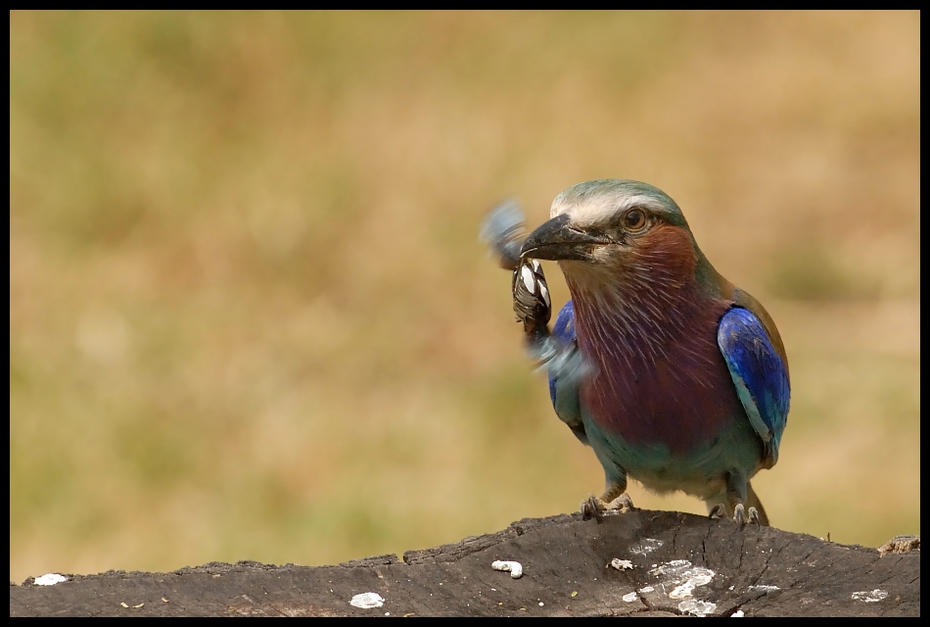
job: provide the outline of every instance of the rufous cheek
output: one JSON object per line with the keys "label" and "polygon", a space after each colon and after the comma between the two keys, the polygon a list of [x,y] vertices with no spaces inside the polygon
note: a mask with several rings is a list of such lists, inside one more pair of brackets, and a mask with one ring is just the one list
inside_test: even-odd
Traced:
{"label": "rufous cheek", "polygon": [[643,263],[658,269],[669,278],[684,281],[693,276],[697,262],[692,240],[689,234],[682,228],[665,224],[655,226],[645,233],[635,238],[633,245],[637,258]]}

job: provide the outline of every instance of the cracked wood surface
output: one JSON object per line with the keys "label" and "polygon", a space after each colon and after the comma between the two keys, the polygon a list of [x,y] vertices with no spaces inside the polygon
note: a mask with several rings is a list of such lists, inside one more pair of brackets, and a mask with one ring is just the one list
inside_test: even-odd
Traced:
{"label": "cracked wood surface", "polygon": [[[522,520],[499,532],[425,550],[369,558],[333,566],[271,566],[252,562],[216,563],[164,573],[110,571],[99,575],[68,575],[67,581],[51,586],[36,585],[34,579],[10,587],[10,616],[89,615],[298,615],[315,616],[348,615],[396,616],[413,615],[566,615],[571,616],[636,615],[920,616],[920,550],[880,555],[877,549],[831,543],[810,536],[751,526],[739,532],[733,523],[686,514],[640,510],[605,518],[601,523],[582,521],[579,514]],[[495,559],[521,562],[525,574],[518,579],[490,567]],[[364,593],[378,593],[366,598],[379,607],[353,607],[352,598]]]}

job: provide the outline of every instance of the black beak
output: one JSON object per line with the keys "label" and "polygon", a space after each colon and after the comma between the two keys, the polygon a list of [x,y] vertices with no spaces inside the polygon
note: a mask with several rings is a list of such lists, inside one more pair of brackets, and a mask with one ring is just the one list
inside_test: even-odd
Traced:
{"label": "black beak", "polygon": [[598,246],[610,243],[606,237],[586,232],[573,226],[567,214],[562,214],[541,225],[528,236],[522,245],[521,257],[551,260],[567,260],[592,261],[592,251]]}

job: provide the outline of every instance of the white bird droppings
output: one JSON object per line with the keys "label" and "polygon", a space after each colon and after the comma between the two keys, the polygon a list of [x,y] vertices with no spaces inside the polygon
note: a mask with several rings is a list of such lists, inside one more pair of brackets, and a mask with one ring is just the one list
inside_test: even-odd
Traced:
{"label": "white bird droppings", "polygon": [[523,564],[509,560],[494,560],[491,564],[491,568],[504,572],[509,572],[511,577],[514,579],[518,579],[523,576]]}
{"label": "white bird droppings", "polygon": [[617,570],[622,570],[633,569],[634,567],[630,560],[622,560],[618,558],[613,558],[610,563],[609,566]]}
{"label": "white bird droppings", "polygon": [[673,560],[663,564],[649,571],[649,574],[663,579],[659,584],[663,592],[672,586],[672,590],[667,595],[672,599],[685,599],[691,597],[695,588],[709,584],[715,575],[714,571],[703,567],[695,566],[688,560]]}
{"label": "white bird droppings", "polygon": [[765,585],[759,584],[761,585],[753,585],[749,586],[749,590],[756,590],[766,592],[766,593],[780,590],[779,586],[769,585]]}
{"label": "white bird droppings", "polygon": [[350,600],[350,605],[363,609],[371,609],[381,607],[384,603],[385,599],[375,592],[368,592],[357,594]]}
{"label": "white bird droppings", "polygon": [[48,586],[67,581],[67,577],[56,573],[49,573],[39,577],[34,580],[34,585]]}
{"label": "white bird droppings", "polygon": [[745,616],[744,611],[740,609],[729,616],[732,617],[743,617]]}
{"label": "white bird droppings", "polygon": [[521,563],[514,561],[497,560],[491,563],[492,569],[505,572],[510,572],[510,576],[515,580],[523,576],[523,568]]}
{"label": "white bird droppings", "polygon": [[670,599],[684,599],[692,596],[695,585],[690,579],[683,584],[674,588],[668,595]]}
{"label": "white bird droppings", "polygon": [[705,616],[712,613],[716,610],[716,604],[712,602],[707,602],[694,599],[689,599],[679,603],[678,608],[680,612],[692,614],[698,616]]}
{"label": "white bird droppings", "polygon": [[638,599],[638,595],[635,591],[626,594],[622,596],[622,600],[625,602],[630,603],[635,601]]}
{"label": "white bird droppings", "polygon": [[886,598],[888,595],[887,591],[877,589],[870,591],[853,592],[851,596],[853,600],[855,600],[870,603],[878,602]]}
{"label": "white bird droppings", "polygon": [[657,539],[647,538],[638,546],[633,547],[630,549],[632,553],[644,555],[655,550],[663,545],[663,541]]}

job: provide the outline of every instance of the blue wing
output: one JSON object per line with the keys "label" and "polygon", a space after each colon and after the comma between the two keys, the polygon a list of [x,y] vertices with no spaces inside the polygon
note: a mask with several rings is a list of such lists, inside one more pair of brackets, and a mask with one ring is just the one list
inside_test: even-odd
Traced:
{"label": "blue wing", "polygon": [[559,313],[553,326],[552,337],[555,341],[557,354],[548,364],[549,392],[557,416],[570,427],[577,438],[587,445],[588,441],[584,428],[581,413],[579,391],[581,379],[585,370],[577,345],[577,339],[574,322],[573,302],[569,300]]}
{"label": "blue wing", "polygon": [[790,390],[787,366],[783,358],[774,347],[760,320],[750,310],[740,307],[733,307],[724,314],[718,327],[717,340],[718,346],[726,362],[741,402],[752,426],[764,443],[764,466],[769,467],[777,461],[780,440],[786,424],[789,406]]}

